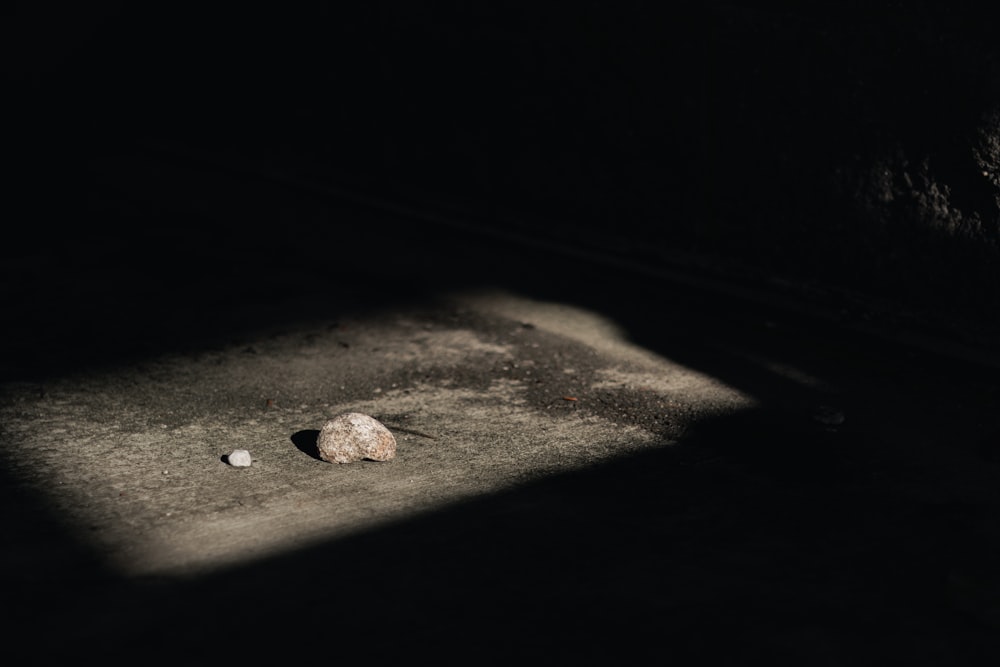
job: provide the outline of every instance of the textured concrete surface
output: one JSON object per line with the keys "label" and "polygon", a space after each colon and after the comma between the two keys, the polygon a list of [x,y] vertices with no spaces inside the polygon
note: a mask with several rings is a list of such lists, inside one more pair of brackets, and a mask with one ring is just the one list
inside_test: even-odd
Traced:
{"label": "textured concrete surface", "polygon": [[[591,314],[499,295],[482,295],[381,314],[378,318],[347,318],[200,354],[159,358],[118,370],[9,387],[3,419],[10,460],[53,510],[111,568],[126,574],[188,574],[244,563],[409,517],[548,475],[597,463],[633,452],[674,444],[661,433],[677,410],[729,410],[749,402],[739,391],[630,346],[604,330],[609,326]],[[399,441],[396,459],[340,465],[321,460],[316,450],[318,429],[328,420],[346,412],[363,412],[387,424]],[[647,394],[637,407],[647,410],[646,423],[624,423],[601,413],[600,406],[621,388]],[[235,447],[249,450],[254,464],[247,470],[235,469],[223,460]]]}
{"label": "textured concrete surface", "polygon": [[[608,3],[500,8],[381,2],[359,6],[161,13],[110,2],[66,14],[27,4],[10,12],[3,71],[12,115],[0,266],[0,629],[15,664],[109,663],[272,664],[278,660],[463,663],[520,662],[823,665],[998,665],[1000,420],[996,354],[996,38],[974,12],[922,4],[802,10]],[[350,409],[382,418],[399,442],[394,460],[336,466],[316,458],[315,435],[326,419]],[[236,469],[224,457],[243,448],[252,465]]]}
{"label": "textured concrete surface", "polygon": [[[376,662],[423,659],[465,663],[540,656],[588,661],[764,659],[774,664],[984,664],[998,658],[998,387],[993,366],[968,364],[807,315],[565,254],[337,202],[216,182],[218,207],[194,208],[181,181],[169,183],[174,209],[96,210],[134,223],[131,239],[81,234],[4,263],[5,330],[1,399],[4,625],[9,647],[26,662],[89,656],[122,663],[148,660],[271,662],[271,656],[357,656]],[[314,439],[325,420],[351,409],[383,420],[399,442],[395,460],[334,465],[317,459]],[[237,448],[250,450],[252,466],[234,469],[223,458]],[[204,224],[220,209],[233,220],[266,224]]]}

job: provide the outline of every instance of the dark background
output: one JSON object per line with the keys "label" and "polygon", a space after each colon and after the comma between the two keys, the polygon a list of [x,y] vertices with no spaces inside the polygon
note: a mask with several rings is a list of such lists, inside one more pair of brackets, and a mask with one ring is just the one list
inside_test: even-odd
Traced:
{"label": "dark background", "polygon": [[[153,582],[61,588],[78,572],[7,568],[19,628],[49,630],[52,645],[69,655],[99,625],[110,651],[152,650],[186,658],[211,648],[248,656],[291,635],[325,651],[347,645],[315,628],[315,617],[348,599],[362,602],[347,627],[359,634],[390,608],[400,622],[391,640],[369,642],[373,652],[412,658],[413,647],[438,638],[495,653],[521,650],[497,637],[515,617],[523,644],[594,658],[636,647],[732,659],[791,627],[797,653],[837,662],[825,643],[844,637],[844,655],[953,665],[980,649],[995,655],[995,503],[971,492],[908,504],[908,497],[961,482],[911,465],[920,442],[976,453],[986,475],[997,458],[995,418],[983,418],[997,391],[990,372],[987,391],[918,357],[797,323],[769,330],[755,307],[600,269],[608,264],[560,261],[557,250],[575,250],[797,297],[854,318],[990,348],[998,329],[997,233],[1000,187],[1000,62],[995,25],[986,14],[944,3],[640,3],[333,3],[262,9],[102,2],[55,11],[38,3],[9,4],[3,17],[9,179],[0,270],[3,379],[62,374],[102,358],[125,360],[233,334],[251,320],[286,317],[294,300],[323,317],[352,304],[329,303],[348,284],[370,308],[390,308],[409,291],[493,279],[534,281],[532,295],[595,302],[640,344],[770,400],[778,379],[739,360],[731,349],[757,351],[810,373],[816,366],[849,381],[848,427],[836,434],[764,409],[699,423],[690,452],[720,453],[722,468],[678,468],[673,454],[656,454],[486,499],[401,526],[177,587]],[[41,519],[49,511],[5,481],[4,523],[11,536],[58,551],[88,582],[101,567]],[[315,579],[331,563],[398,568],[400,544],[409,559],[394,579]],[[983,590],[987,606],[960,617],[944,598],[953,569],[971,574],[972,601]],[[675,532],[663,519],[691,507],[709,509]],[[868,494],[851,493],[855,473],[871,480]],[[227,633],[230,623],[253,637],[239,646]],[[689,601],[672,599],[675,583],[696,592]],[[258,627],[239,626],[248,610],[266,621]],[[104,613],[93,616],[93,596],[102,596]]]}
{"label": "dark background", "polygon": [[[797,295],[949,338],[988,344],[997,330],[997,270],[1000,206],[1000,61],[993,20],[966,7],[933,3],[643,3],[310,3],[278,8],[104,3],[54,10],[27,3],[6,10],[7,154],[13,173],[5,229],[5,289],[16,295],[45,276],[76,275],[96,267],[110,283],[142,284],[150,294],[210,289],[232,257],[255,253],[279,267],[357,224],[351,217],[292,216],[262,196],[262,173],[383,203],[396,202],[456,214],[477,226],[570,247],[587,247],[657,266],[672,266]],[[415,218],[382,223],[385,236],[431,224]]]}

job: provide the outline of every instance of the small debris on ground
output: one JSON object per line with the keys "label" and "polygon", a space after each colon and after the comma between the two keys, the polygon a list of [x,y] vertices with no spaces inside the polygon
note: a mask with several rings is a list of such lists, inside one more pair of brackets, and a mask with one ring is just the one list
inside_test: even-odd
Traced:
{"label": "small debris on ground", "polygon": [[833,427],[842,425],[846,418],[844,412],[832,406],[824,405],[817,409],[813,416],[814,420],[824,425]]}
{"label": "small debris on ground", "polygon": [[227,462],[234,467],[249,467],[251,464],[251,456],[247,449],[235,449],[227,456]]}

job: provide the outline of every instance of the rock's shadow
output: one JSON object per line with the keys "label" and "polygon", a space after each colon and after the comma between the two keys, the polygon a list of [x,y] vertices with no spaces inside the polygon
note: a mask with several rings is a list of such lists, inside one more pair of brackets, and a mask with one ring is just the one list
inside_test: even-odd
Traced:
{"label": "rock's shadow", "polygon": [[290,439],[297,449],[313,458],[317,460],[322,460],[319,455],[317,444],[317,439],[320,431],[316,429],[301,430],[293,434]]}

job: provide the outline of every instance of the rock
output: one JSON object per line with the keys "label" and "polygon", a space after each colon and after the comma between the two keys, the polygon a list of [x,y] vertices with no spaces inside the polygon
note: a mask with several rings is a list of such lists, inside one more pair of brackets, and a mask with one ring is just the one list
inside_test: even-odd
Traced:
{"label": "rock", "polygon": [[227,461],[231,466],[238,467],[249,467],[251,464],[251,456],[247,449],[237,449],[228,455]]}
{"label": "rock", "polygon": [[317,437],[317,447],[320,458],[331,463],[346,463],[366,459],[376,461],[386,461],[395,457],[396,449],[396,441],[392,433],[379,421],[365,414],[353,412],[342,414],[326,422]]}

